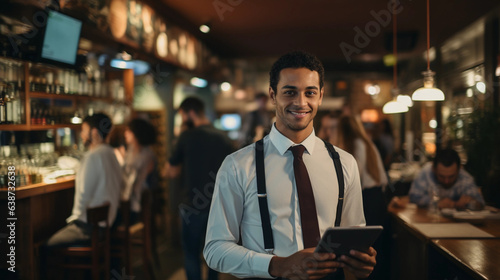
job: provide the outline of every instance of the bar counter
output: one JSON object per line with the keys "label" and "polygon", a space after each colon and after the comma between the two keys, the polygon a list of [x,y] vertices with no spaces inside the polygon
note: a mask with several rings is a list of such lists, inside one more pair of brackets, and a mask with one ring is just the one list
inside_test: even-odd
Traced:
{"label": "bar counter", "polygon": [[[39,246],[54,233],[66,224],[65,219],[70,215],[73,203],[74,189],[74,176],[70,176],[58,179],[55,183],[49,184],[43,183],[24,186],[16,188],[15,195],[15,216],[16,220],[12,220],[8,207],[8,190],[4,188],[0,188],[0,220],[7,225],[14,221],[15,225],[15,244],[8,244],[7,240],[12,236],[11,231],[4,225],[0,230],[0,270],[4,271],[10,266],[6,261],[7,253],[10,252],[10,246],[15,246],[15,269],[17,276],[13,279],[38,279],[38,265],[39,261],[38,250]],[[10,271],[7,275],[12,276]]]}
{"label": "bar counter", "polygon": [[[438,238],[429,236],[418,227],[422,224],[441,224],[462,222],[439,215],[430,215],[427,209],[422,209],[410,204],[403,208],[388,207],[391,218],[392,243],[391,252],[391,268],[392,272],[391,279],[495,279],[500,279],[500,267],[498,263],[500,256],[500,220],[496,219],[483,220],[473,225],[479,229],[494,236],[491,238],[457,237]],[[403,201],[408,202],[408,197],[404,197]]]}

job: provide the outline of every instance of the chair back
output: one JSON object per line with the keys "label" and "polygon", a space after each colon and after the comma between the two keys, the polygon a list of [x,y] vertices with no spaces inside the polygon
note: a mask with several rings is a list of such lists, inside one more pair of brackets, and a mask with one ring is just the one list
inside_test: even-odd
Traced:
{"label": "chair back", "polygon": [[[110,205],[109,201],[103,204],[103,205],[87,209],[87,222],[92,226],[91,239],[91,244],[93,259],[93,261],[97,260],[100,252],[104,253],[105,259],[108,263],[106,267],[109,267],[110,245],[110,228],[108,218],[108,214]],[[102,223],[106,224],[104,228],[100,227]]]}
{"label": "chair back", "polygon": [[107,202],[103,204],[103,205],[87,209],[87,223],[93,226],[100,226],[98,225],[102,222],[103,222],[107,225],[104,227],[109,227],[108,216],[110,204],[111,203]]}
{"label": "chair back", "polygon": [[120,203],[121,225],[120,223],[118,226],[123,225],[126,229],[127,227],[127,230],[130,225],[130,210],[131,204],[129,200],[122,200]]}

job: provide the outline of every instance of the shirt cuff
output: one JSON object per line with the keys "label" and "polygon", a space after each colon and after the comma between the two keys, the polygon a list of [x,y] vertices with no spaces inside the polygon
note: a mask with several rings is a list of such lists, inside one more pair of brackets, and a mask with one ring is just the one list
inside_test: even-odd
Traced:
{"label": "shirt cuff", "polygon": [[275,278],[269,274],[269,268],[270,262],[274,255],[268,254],[259,253],[255,255],[254,255],[252,259],[254,271],[253,270],[254,277],[261,278]]}

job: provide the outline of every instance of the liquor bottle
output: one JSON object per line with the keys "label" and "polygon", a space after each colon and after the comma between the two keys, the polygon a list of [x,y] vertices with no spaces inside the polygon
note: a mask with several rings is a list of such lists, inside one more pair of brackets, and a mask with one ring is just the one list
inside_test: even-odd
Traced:
{"label": "liquor bottle", "polygon": [[5,124],[6,122],[6,105],[4,102],[5,86],[4,84],[0,84],[0,124]]}
{"label": "liquor bottle", "polygon": [[13,115],[12,120],[14,124],[20,124],[22,121],[22,115],[21,117],[22,111],[22,104],[20,98],[19,92],[19,88],[17,86],[14,92],[11,96],[11,101],[13,109]]}
{"label": "liquor bottle", "polygon": [[5,110],[5,124],[12,124],[13,122],[13,104],[11,99],[12,85],[10,84],[8,84],[5,86],[6,90],[4,89],[5,94],[4,97],[4,101],[6,109]]}

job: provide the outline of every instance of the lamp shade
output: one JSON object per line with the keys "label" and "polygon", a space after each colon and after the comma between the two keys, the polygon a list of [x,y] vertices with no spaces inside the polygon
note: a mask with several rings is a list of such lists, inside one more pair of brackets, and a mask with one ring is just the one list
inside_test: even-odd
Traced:
{"label": "lamp shade", "polygon": [[412,96],[412,100],[417,101],[441,101],[445,100],[444,93],[439,89],[434,87],[434,74],[435,74],[432,70],[428,69],[422,73],[424,77],[423,81],[424,87],[419,88],[414,92]]}
{"label": "lamp shade", "polygon": [[400,102],[399,102],[395,99],[393,99],[393,100],[386,103],[383,107],[383,109],[382,109],[384,114],[388,114],[403,113],[408,112],[408,106]]}
{"label": "lamp shade", "polygon": [[418,89],[413,93],[412,98],[413,100],[418,101],[441,101],[445,100],[445,98],[444,94],[440,89],[433,87],[423,87]]}
{"label": "lamp shade", "polygon": [[397,102],[401,103],[407,106],[408,107],[412,107],[413,105],[413,104],[412,100],[410,96],[405,94],[401,94],[397,96]]}

